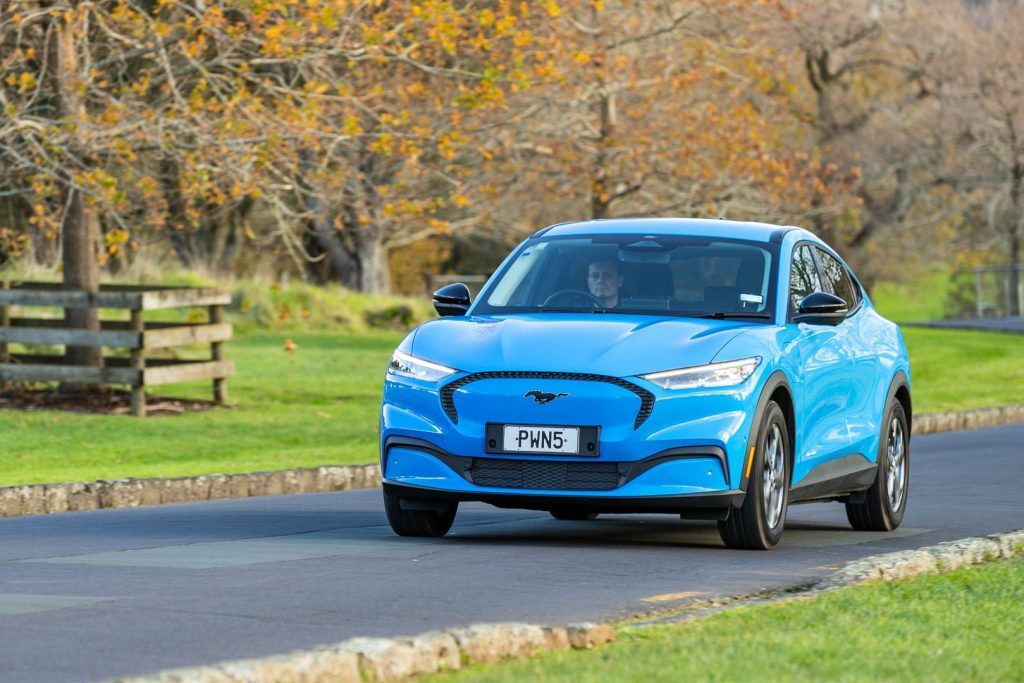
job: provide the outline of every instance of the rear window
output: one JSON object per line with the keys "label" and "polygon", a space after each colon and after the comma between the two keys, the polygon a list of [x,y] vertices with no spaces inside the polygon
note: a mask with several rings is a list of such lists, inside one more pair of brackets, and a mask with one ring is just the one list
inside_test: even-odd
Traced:
{"label": "rear window", "polygon": [[852,310],[859,302],[859,292],[846,269],[837,259],[827,252],[819,248],[817,251],[819,262],[831,292],[845,301]]}

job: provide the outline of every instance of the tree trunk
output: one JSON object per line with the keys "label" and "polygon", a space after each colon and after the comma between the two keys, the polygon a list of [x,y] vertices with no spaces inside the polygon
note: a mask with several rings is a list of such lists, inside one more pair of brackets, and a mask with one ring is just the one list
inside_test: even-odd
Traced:
{"label": "tree trunk", "polygon": [[[326,256],[329,266],[329,272],[332,279],[351,289],[359,289],[360,279],[359,265],[345,244],[341,234],[335,227],[333,217],[328,205],[323,199],[319,190],[311,185],[307,178],[311,173],[314,161],[312,153],[306,148],[300,151],[300,168],[302,175],[300,180],[305,198],[306,210],[309,216],[308,227],[308,238],[317,248],[310,253]],[[319,279],[316,264],[309,264],[314,267],[307,268],[307,272]]]}
{"label": "tree trunk", "polygon": [[191,268],[194,262],[194,249],[191,243],[190,234],[190,228],[186,213],[185,200],[180,188],[180,170],[176,161],[171,156],[163,156],[159,163],[159,179],[167,208],[167,228],[172,247],[182,267]]}
{"label": "tree trunk", "polygon": [[317,197],[311,195],[307,200],[307,206],[312,216],[309,222],[309,230],[310,238],[318,248],[319,253],[325,256],[329,265],[329,272],[331,279],[350,289],[360,289],[360,268],[355,258],[350,254],[343,241],[341,235],[335,227],[330,215],[323,207],[323,202]]}
{"label": "tree trunk", "polygon": [[599,133],[596,142],[596,151],[591,166],[591,219],[600,219],[608,217],[611,203],[611,190],[608,177],[608,157],[607,146],[614,127],[614,117],[612,95],[602,92],[597,103],[599,122]]}
{"label": "tree trunk", "polygon": [[1010,218],[1009,233],[1009,307],[1008,316],[1021,316],[1020,285],[1020,272],[1018,268],[1021,261],[1021,232],[1024,221],[1024,207],[1022,207],[1022,192],[1024,192],[1024,162],[1018,160],[1014,164],[1011,171],[1011,179],[1010,192],[1012,211]]}
{"label": "tree trunk", "polygon": [[388,251],[384,244],[382,235],[376,230],[372,230],[367,227],[360,231],[358,238],[358,255],[360,267],[360,291],[376,294],[386,294],[390,292],[390,276],[388,260]]}
{"label": "tree trunk", "polygon": [[[96,293],[99,288],[99,270],[97,257],[99,229],[95,214],[85,206],[81,193],[73,188],[68,188],[67,210],[65,214],[62,229],[63,282],[65,289]],[[94,308],[81,309],[67,308],[65,312],[65,325],[70,328],[100,330],[98,310]],[[102,364],[102,348],[67,346],[65,358],[69,364],[99,368]]]}
{"label": "tree trunk", "polygon": [[[99,230],[97,218],[74,183],[68,181],[62,191],[64,212],[62,223],[63,284],[65,288],[95,293],[99,288],[98,240]],[[73,20],[60,15],[51,15],[51,34],[48,46],[49,74],[58,118],[84,118],[85,107],[79,95],[78,68],[75,47],[75,27],[68,23]],[[65,326],[81,329],[99,330],[98,309],[82,309],[66,308],[65,313]],[[99,368],[102,364],[102,349],[68,346],[66,350],[66,361],[71,364]],[[78,141],[72,137],[68,142],[68,154],[82,167],[88,166],[88,160]]]}

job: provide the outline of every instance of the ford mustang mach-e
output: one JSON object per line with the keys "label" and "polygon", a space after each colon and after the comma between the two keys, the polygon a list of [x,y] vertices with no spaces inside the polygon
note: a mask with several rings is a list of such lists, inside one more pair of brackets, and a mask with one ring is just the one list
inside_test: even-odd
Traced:
{"label": "ford mustang mach-e", "polygon": [[559,224],[539,231],[518,245],[472,301],[467,286],[454,283],[435,292],[434,304],[441,317],[418,326],[400,343],[387,368],[380,421],[384,505],[393,531],[405,536],[442,536],[450,529],[461,501],[481,501],[501,507],[544,510],[559,519],[586,520],[603,513],[655,512],[716,521],[726,546],[767,550],[780,542],[789,504],[838,500],[855,530],[892,530],[900,524],[907,506],[912,409],[909,361],[899,327],[880,316],[853,272],[832,248],[805,229],[756,223],[691,219],[615,219]]}

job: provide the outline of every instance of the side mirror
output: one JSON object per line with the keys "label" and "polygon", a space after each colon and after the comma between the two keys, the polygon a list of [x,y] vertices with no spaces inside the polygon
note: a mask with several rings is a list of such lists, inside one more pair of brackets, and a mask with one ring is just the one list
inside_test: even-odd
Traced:
{"label": "side mirror", "polygon": [[848,303],[840,297],[819,290],[810,294],[800,302],[794,321],[812,324],[837,325],[844,320],[848,311]]}
{"label": "side mirror", "polygon": [[471,303],[471,295],[468,287],[462,283],[454,283],[441,288],[433,293],[432,300],[435,309],[440,316],[452,316],[465,315]]}

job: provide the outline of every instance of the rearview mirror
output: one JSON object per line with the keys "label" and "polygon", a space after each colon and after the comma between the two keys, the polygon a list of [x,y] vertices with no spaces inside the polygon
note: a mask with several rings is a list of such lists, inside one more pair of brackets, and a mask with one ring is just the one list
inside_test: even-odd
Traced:
{"label": "rearview mirror", "polygon": [[441,288],[433,293],[432,299],[434,308],[441,317],[450,316],[465,315],[471,303],[471,296],[469,288],[464,283],[454,283]]}
{"label": "rearview mirror", "polygon": [[799,303],[797,315],[793,317],[793,322],[813,324],[837,325],[844,320],[848,311],[848,303],[840,297],[819,290],[810,294]]}

